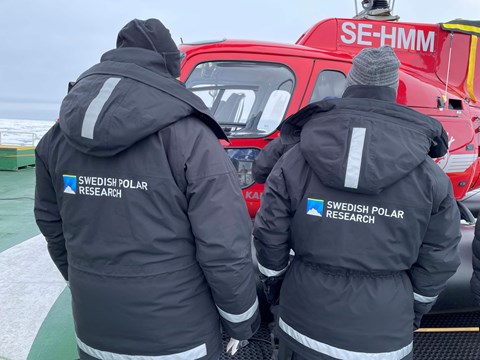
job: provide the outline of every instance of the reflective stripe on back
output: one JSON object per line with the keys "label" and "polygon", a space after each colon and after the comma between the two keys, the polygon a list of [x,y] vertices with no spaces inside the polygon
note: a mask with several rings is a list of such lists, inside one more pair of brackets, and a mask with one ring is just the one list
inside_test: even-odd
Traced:
{"label": "reflective stripe on back", "polygon": [[85,138],[92,139],[94,138],[94,129],[99,116],[106,102],[107,102],[113,91],[121,79],[122,78],[113,78],[113,77],[106,80],[98,94],[92,101],[88,107],[83,121],[82,126],[81,136]]}
{"label": "reflective stripe on back", "polygon": [[315,351],[337,359],[350,360],[400,360],[409,354],[410,354],[413,348],[413,342],[400,349],[395,351],[379,353],[367,353],[351,351],[337,348],[305,336],[294,329],[284,322],[282,318],[279,318],[279,326],[288,335],[301,344]]}
{"label": "reflective stripe on back", "polygon": [[363,151],[366,132],[366,128],[353,128],[351,137],[350,146],[348,157],[346,173],[344,186],[349,188],[353,188],[357,189],[359,180]]}
{"label": "reflective stripe on back", "polygon": [[179,353],[172,354],[166,355],[152,356],[144,355],[131,355],[114,353],[95,349],[89,346],[84,343],[77,337],[77,344],[80,349],[87,354],[98,359],[103,360],[192,360],[199,359],[207,355],[206,344],[200,345],[192,349]]}

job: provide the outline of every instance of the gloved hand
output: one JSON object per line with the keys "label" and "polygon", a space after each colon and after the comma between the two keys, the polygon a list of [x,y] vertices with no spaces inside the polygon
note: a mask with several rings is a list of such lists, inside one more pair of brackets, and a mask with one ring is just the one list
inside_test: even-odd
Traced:
{"label": "gloved hand", "polygon": [[230,338],[230,339],[227,345],[226,350],[227,354],[234,356],[237,351],[238,351],[240,343],[240,341],[233,338]]}
{"label": "gloved hand", "polygon": [[237,340],[233,338],[232,337],[227,345],[226,350],[227,354],[231,355],[231,356],[235,355],[235,354],[239,349],[244,347],[248,345],[248,340]]}

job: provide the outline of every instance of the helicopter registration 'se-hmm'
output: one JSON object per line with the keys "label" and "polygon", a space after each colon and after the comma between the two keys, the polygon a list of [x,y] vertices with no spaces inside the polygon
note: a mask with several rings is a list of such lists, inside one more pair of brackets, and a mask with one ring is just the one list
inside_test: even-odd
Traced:
{"label": "helicopter registration 'se-hmm'", "polygon": [[[183,44],[179,47],[186,55],[182,63],[181,80],[206,103],[231,140],[223,144],[237,171],[250,215],[254,217],[260,205],[264,186],[255,182],[252,175],[252,162],[263,147],[279,135],[278,129],[283,120],[309,104],[328,97],[341,97],[345,88],[345,80],[352,64],[352,58],[363,48],[390,45],[401,62],[397,102],[439,120],[448,134],[449,152],[435,161],[449,176],[464,220],[471,224],[474,220],[473,215],[461,201],[469,191],[480,188],[479,144],[480,112],[480,47],[477,40],[480,35],[480,22],[460,20],[437,24],[399,22],[399,16],[393,15],[394,1],[364,0],[353,18],[332,18],[323,20],[312,26],[293,44],[281,44],[255,41],[225,40]],[[437,303],[440,308],[465,308],[473,304],[468,288],[468,281],[471,275],[471,244],[474,229],[464,224],[461,246],[462,265]]]}

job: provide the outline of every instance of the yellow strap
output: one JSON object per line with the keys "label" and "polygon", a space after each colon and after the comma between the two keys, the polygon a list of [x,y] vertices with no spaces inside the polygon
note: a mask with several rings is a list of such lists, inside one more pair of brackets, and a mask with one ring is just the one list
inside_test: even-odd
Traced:
{"label": "yellow strap", "polygon": [[443,23],[442,26],[445,28],[453,30],[460,30],[468,32],[479,33],[480,33],[480,27],[470,25],[450,24]]}
{"label": "yellow strap", "polygon": [[467,78],[467,87],[468,95],[469,93],[471,99],[475,102],[477,101],[475,96],[474,89],[475,68],[476,62],[476,58],[478,38],[477,36],[472,36],[471,39],[470,51]]}

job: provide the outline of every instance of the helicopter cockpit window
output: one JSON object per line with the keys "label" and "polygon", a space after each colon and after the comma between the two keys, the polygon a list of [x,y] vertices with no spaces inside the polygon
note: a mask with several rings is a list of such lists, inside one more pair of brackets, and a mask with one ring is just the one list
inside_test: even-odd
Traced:
{"label": "helicopter cockpit window", "polygon": [[274,132],[279,125],[282,118],[285,113],[288,104],[290,99],[291,94],[287,91],[283,90],[276,90],[271,93],[264,110],[261,116],[257,126],[258,129],[266,133],[270,133]]}
{"label": "helicopter cockpit window", "polygon": [[204,101],[229,137],[263,137],[274,132],[282,120],[288,107],[295,82],[294,74],[284,65],[268,63],[239,61],[218,61],[198,64],[186,81],[186,86]]}
{"label": "helicopter cockpit window", "polygon": [[342,72],[331,70],[325,70],[320,72],[317,78],[314,89],[313,89],[309,103],[311,103],[322,100],[330,98],[341,98],[345,89],[346,76]]}

